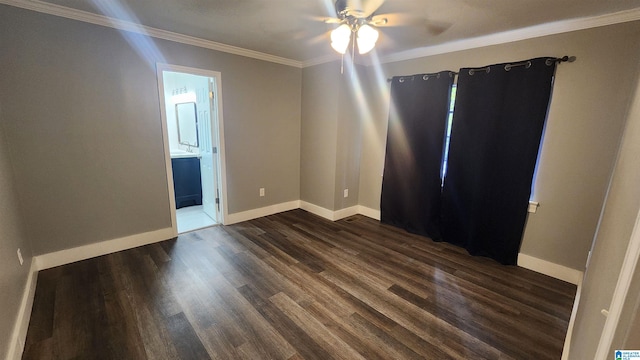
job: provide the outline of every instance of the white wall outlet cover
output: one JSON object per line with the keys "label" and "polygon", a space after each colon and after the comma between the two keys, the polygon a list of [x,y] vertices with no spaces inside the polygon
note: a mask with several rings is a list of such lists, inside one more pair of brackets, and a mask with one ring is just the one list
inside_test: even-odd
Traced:
{"label": "white wall outlet cover", "polygon": [[348,196],[348,189],[344,189],[343,194],[344,192],[344,197],[347,198]]}
{"label": "white wall outlet cover", "polygon": [[260,188],[259,190],[259,194],[261,197],[265,196],[265,188]]}

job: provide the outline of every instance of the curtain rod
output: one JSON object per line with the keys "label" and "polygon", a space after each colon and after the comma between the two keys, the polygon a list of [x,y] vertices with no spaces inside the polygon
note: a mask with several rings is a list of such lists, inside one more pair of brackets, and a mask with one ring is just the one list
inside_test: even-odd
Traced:
{"label": "curtain rod", "polygon": [[[574,56],[568,56],[566,55],[560,58],[551,58],[547,59],[546,63],[550,66],[554,62],[558,63],[567,62],[574,62],[577,58]],[[531,61],[524,61],[522,62],[514,63],[510,63],[505,65],[505,70],[510,71],[512,67],[520,66],[531,67]],[[477,71],[486,71],[491,67],[489,66],[483,68],[471,69],[469,71],[470,75]],[[428,77],[432,75],[439,74],[437,73],[425,74]],[[388,78],[386,82],[391,82],[394,78]],[[458,72],[451,71],[454,75],[458,75]]]}
{"label": "curtain rod", "polygon": [[[428,80],[429,77],[433,77],[437,76],[439,78],[440,75],[439,74],[443,72],[448,72],[452,75],[449,76],[454,76],[458,75],[458,72],[445,70],[440,72],[435,73],[419,74],[403,76],[400,77],[402,78],[407,77],[413,77],[419,75],[421,75],[422,76],[424,80]],[[388,77],[387,82],[391,82],[393,78],[389,78]]]}

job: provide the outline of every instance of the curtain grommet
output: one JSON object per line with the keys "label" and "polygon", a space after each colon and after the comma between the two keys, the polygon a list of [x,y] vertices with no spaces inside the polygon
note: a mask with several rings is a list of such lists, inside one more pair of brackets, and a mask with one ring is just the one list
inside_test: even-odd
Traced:
{"label": "curtain grommet", "polygon": [[470,69],[469,71],[469,75],[474,75],[478,70],[478,72],[483,71],[486,73],[489,73],[491,69],[490,65],[485,68],[475,69]]}

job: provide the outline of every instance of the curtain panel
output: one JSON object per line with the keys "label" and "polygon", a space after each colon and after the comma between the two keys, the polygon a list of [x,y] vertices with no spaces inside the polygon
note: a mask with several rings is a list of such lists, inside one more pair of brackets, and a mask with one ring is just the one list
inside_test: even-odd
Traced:
{"label": "curtain panel", "polygon": [[450,93],[455,74],[447,70],[436,74],[423,74],[410,76],[394,77],[391,83],[391,99],[381,200],[381,222],[402,228],[410,232],[430,237],[437,240],[441,238],[440,221],[441,197],[441,180],[440,176]]}
{"label": "curtain panel", "polygon": [[460,70],[450,143],[448,165],[442,196],[442,233],[445,241],[464,247],[473,255],[488,256],[504,264],[516,264],[526,219],[534,172],[550,99],[556,61],[552,58],[538,58],[518,63],[498,64],[479,69],[464,68]]}

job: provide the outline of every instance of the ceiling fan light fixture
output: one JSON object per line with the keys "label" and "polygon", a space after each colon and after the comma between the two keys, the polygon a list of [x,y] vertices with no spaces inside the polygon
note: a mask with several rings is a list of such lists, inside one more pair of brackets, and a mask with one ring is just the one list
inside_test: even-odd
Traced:
{"label": "ceiling fan light fixture", "polygon": [[365,54],[369,52],[374,48],[376,43],[379,36],[379,32],[369,25],[366,24],[361,26],[358,30],[357,35],[357,41],[358,49],[360,54]]}
{"label": "ceiling fan light fixture", "polygon": [[345,54],[350,42],[351,36],[351,28],[346,24],[342,24],[331,32],[331,45],[334,50],[341,54]]}

